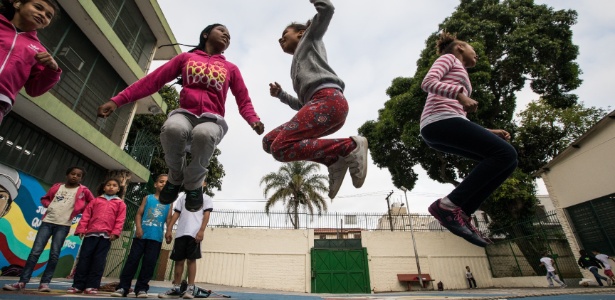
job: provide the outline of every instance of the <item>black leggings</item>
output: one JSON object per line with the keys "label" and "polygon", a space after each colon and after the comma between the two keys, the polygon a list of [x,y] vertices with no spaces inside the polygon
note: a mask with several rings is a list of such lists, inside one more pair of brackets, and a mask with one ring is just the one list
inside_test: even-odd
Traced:
{"label": "black leggings", "polygon": [[421,131],[422,138],[431,148],[443,152],[459,155],[479,162],[466,178],[447,196],[451,202],[462,208],[465,213],[469,215],[475,212],[483,201],[501,185],[513,172],[517,165],[517,152],[508,142],[484,128],[464,118],[449,118],[432,123],[424,127]]}

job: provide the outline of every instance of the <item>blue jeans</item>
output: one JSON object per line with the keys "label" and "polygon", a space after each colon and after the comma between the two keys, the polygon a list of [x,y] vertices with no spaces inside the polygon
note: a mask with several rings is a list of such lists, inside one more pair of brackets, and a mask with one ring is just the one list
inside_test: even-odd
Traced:
{"label": "blue jeans", "polygon": [[110,240],[107,238],[96,236],[93,236],[84,238],[81,248],[74,276],[73,287],[82,290],[89,288],[99,288],[101,280],[103,275],[107,257],[111,244]]}
{"label": "blue jeans", "polygon": [[600,275],[597,267],[596,267],[593,266],[588,268],[590,272],[594,275],[599,285],[599,286],[603,286],[601,279],[607,281],[608,283],[608,278]]}
{"label": "blue jeans", "polygon": [[449,118],[432,123],[424,127],[421,131],[421,135],[427,145],[436,150],[447,153],[458,155],[479,162],[474,168],[452,192],[447,196],[451,202],[462,208],[465,213],[469,215],[475,212],[483,201],[493,193],[514,171],[518,163],[516,150],[506,141],[479,125],[462,118]]}
{"label": "blue jeans", "polygon": [[32,275],[33,270],[49,239],[52,238],[48,261],[44,272],[41,278],[41,283],[50,283],[59,259],[60,252],[71,226],[60,225],[42,222],[38,230],[36,237],[19,281],[21,282],[28,283]]}
{"label": "blue jeans", "polygon": [[149,282],[153,276],[162,243],[154,240],[134,238],[131,247],[130,252],[123,268],[120,278],[120,282],[117,288],[122,288],[127,294],[130,288],[132,280],[136,273],[140,261],[142,260],[140,272],[134,290],[136,294],[141,291],[147,292],[149,289]]}

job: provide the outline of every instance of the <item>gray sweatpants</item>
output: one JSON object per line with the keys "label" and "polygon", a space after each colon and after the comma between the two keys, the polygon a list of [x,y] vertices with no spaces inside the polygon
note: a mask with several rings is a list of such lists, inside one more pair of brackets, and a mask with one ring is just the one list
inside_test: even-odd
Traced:
{"label": "gray sweatpants", "polygon": [[[217,124],[215,119],[203,117],[199,118],[191,114],[177,113],[172,115],[166,120],[161,129],[160,139],[165,155],[165,161],[169,170],[168,177],[168,181],[176,185],[180,185],[183,183],[185,189],[192,190],[201,187],[207,173],[207,167],[216,147],[222,139],[224,134],[221,126]],[[186,167],[186,146],[191,144],[190,151],[192,158],[190,164]]]}

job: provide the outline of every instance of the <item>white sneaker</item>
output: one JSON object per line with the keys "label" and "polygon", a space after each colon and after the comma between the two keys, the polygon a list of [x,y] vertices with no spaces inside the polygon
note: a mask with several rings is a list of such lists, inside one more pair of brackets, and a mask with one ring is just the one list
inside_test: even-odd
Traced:
{"label": "white sneaker", "polygon": [[328,167],[329,177],[329,191],[328,195],[330,199],[334,199],[340,188],[345,176],[348,169],[348,166],[344,158],[340,157],[335,163]]}
{"label": "white sneaker", "polygon": [[136,298],[148,298],[149,295],[148,294],[146,291],[140,291],[136,294]]}
{"label": "white sneaker", "polygon": [[559,287],[563,288],[566,288],[567,286],[568,285],[564,284]]}
{"label": "white sneaker", "polygon": [[185,299],[192,299],[194,298],[195,290],[195,286],[193,285],[188,285],[188,286],[185,292],[184,293],[182,298]]}
{"label": "white sneaker", "polygon": [[360,136],[353,136],[351,137],[357,145],[357,148],[352,151],[349,155],[344,158],[349,168],[353,184],[357,188],[361,188],[366,178],[367,168],[368,142],[367,138]]}
{"label": "white sneaker", "polygon": [[111,297],[126,297],[126,294],[123,288],[118,288],[116,291],[110,294]]}

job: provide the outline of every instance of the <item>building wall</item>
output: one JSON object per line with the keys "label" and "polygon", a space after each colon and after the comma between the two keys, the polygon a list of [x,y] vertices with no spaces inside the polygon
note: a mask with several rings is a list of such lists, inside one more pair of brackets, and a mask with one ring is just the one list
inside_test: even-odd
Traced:
{"label": "building wall", "polygon": [[[577,149],[568,149],[569,153],[563,153],[556,163],[550,163],[548,171],[542,173],[541,176],[556,209],[560,222],[568,240],[573,253],[578,259],[581,247],[566,213],[564,209],[571,206],[607,195],[615,193],[615,185],[613,185],[613,171],[615,167],[613,156],[615,149],[615,123],[611,119],[606,125],[594,130],[592,134],[582,139]],[[585,278],[594,278],[592,274],[585,270],[580,270]]]}
{"label": "building wall", "polygon": [[590,200],[614,193],[615,193],[615,186],[613,183],[613,171],[615,168],[615,161],[613,158],[613,152],[615,148],[615,121],[610,121],[612,125],[603,127],[595,131],[593,135],[582,140],[582,143],[578,149],[574,149],[556,164],[549,167],[549,171],[542,174],[543,181],[544,180],[550,195],[554,202],[557,201],[556,207],[560,208],[564,208]]}
{"label": "building wall", "polygon": [[[205,239],[202,245],[203,258],[198,260],[196,281],[215,284],[308,293],[311,291],[311,278],[310,251],[313,246],[314,235],[312,230],[243,229],[235,228],[208,228],[205,233]],[[422,273],[428,273],[437,281],[442,281],[446,289],[467,289],[465,278],[465,266],[470,266],[479,287],[543,287],[547,285],[546,281],[542,276],[534,277],[522,277],[492,278],[484,249],[475,246],[447,232],[416,232],[415,235]],[[410,232],[367,231],[362,233],[363,247],[367,247],[371,285],[373,292],[402,291],[406,290],[406,286],[397,281],[397,273],[417,273],[416,264]]]}

